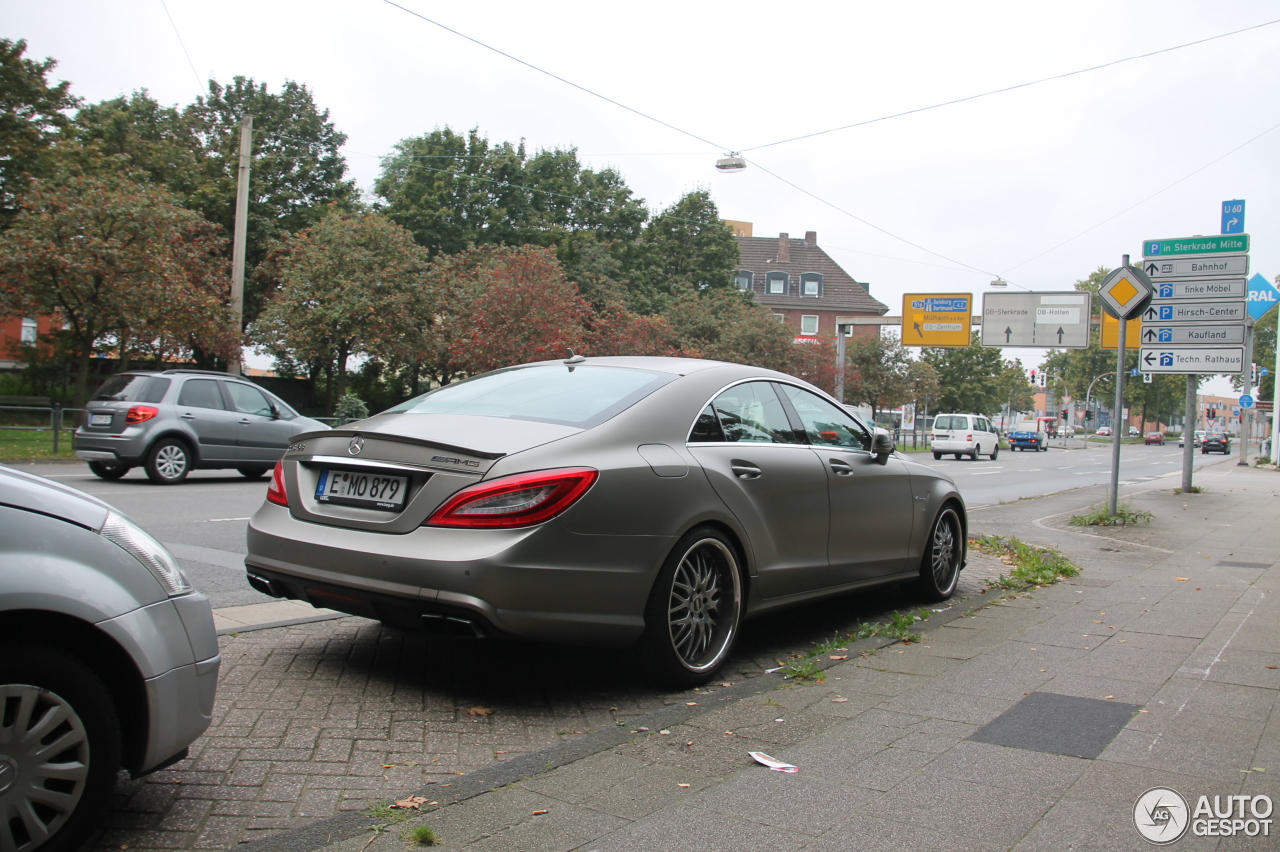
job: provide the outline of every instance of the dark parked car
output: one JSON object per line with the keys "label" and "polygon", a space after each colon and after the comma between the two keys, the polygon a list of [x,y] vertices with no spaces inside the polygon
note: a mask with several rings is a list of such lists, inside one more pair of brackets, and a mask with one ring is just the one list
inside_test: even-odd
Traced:
{"label": "dark parked car", "polygon": [[117,480],[134,467],[144,466],[148,477],[159,485],[181,482],[193,468],[234,468],[249,479],[267,474],[298,433],[328,428],[322,423],[300,415],[273,394],[243,378],[215,372],[175,369],[160,371],[128,371],[109,378],[86,405],[82,423],[73,436],[75,455],[87,461],[92,472],[103,479]]}
{"label": "dark parked car", "polygon": [[0,850],[79,849],[89,831],[102,827],[102,814],[122,767],[139,777],[186,757],[188,747],[211,723],[220,657],[209,600],[191,587],[175,559],[151,535],[101,501],[38,477],[0,466]]}
{"label": "dark parked car", "polygon": [[1201,441],[1201,450],[1202,454],[1206,454],[1210,452],[1220,452],[1227,455],[1230,451],[1230,438],[1225,432],[1208,432]]}
{"label": "dark parked car", "polygon": [[366,420],[336,430],[299,435],[273,473],[266,501],[249,522],[247,566],[249,584],[261,591],[406,627],[593,645],[638,645],[660,679],[689,685],[708,680],[730,653],[744,618],[826,596],[886,583],[911,582],[924,600],[939,601],[952,595],[965,557],[967,521],[964,503],[951,477],[896,453],[890,435],[863,423],[818,389],[784,374],[741,365],[687,359],[574,357],[498,370],[437,389]]}

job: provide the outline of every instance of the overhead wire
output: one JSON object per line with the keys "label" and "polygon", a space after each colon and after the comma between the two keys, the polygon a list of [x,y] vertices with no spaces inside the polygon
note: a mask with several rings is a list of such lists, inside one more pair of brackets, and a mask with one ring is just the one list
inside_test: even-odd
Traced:
{"label": "overhead wire", "polygon": [[183,39],[169,10],[167,5],[166,0],[160,0],[161,5],[167,17],[195,78],[197,83],[197,91],[203,92],[205,82],[197,72],[193,61]]}
{"label": "overhead wire", "polygon": [[903,117],[1013,91],[1102,69],[1183,49],[1280,23],[1280,18],[1229,32],[1141,54],[1115,60],[1086,68],[1058,74],[977,94],[853,123],[742,149],[738,153],[758,150]]}

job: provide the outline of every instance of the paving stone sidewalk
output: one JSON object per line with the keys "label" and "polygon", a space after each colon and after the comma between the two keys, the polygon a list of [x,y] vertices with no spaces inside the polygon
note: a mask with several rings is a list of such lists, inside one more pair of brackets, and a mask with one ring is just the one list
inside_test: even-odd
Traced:
{"label": "paving stone sidewalk", "polygon": [[[213,726],[192,748],[189,759],[139,781],[121,778],[109,821],[92,848],[167,850],[223,849],[386,801],[432,783],[442,785],[525,754],[582,739],[589,731],[613,730],[663,708],[682,706],[722,687],[672,694],[649,688],[626,652],[503,643],[485,643],[400,632],[360,618],[343,618],[258,630],[254,626],[323,613],[287,601],[218,610],[223,660]],[[750,680],[810,645],[889,611],[917,606],[919,602],[891,590],[817,605],[752,622],[745,630],[738,651],[724,671],[725,682]],[[981,594],[987,579],[1006,569],[996,560],[976,555],[962,575],[959,599]]]}
{"label": "paving stone sidewalk", "polygon": [[[1069,527],[1069,515],[1098,501],[1089,490],[975,512],[974,529],[1059,547],[1084,569],[1079,577],[965,613],[946,612],[920,645],[887,647],[831,665],[825,683],[802,685],[765,675],[717,695],[714,691],[643,718],[648,730],[599,731],[578,742],[596,746],[574,755],[561,745],[457,778],[418,787],[426,812],[396,823],[393,812],[353,813],[255,842],[252,850],[399,850],[407,847],[402,830],[431,826],[442,848],[476,850],[849,850],[1116,850],[1152,848],[1135,827],[1135,801],[1153,787],[1173,788],[1193,807],[1199,796],[1280,796],[1280,476],[1266,471],[1229,468],[1201,478],[1209,493],[1177,496],[1167,487],[1131,494],[1131,506],[1154,513],[1152,524],[1106,531]],[[1280,849],[1274,817],[1267,837],[1182,837],[1176,848],[1243,850]],[[796,775],[772,772],[746,756],[755,749],[799,766]],[[1170,826],[1147,819],[1156,834]]]}

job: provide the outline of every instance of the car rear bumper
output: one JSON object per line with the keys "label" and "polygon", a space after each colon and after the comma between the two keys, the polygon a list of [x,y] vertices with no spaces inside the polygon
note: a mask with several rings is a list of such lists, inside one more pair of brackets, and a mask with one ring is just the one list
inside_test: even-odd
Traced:
{"label": "car rear bumper", "polygon": [[139,465],[145,452],[145,443],[136,436],[118,436],[87,434],[81,429],[73,434],[73,449],[77,457],[89,461],[119,462]]}
{"label": "car rear bumper", "polygon": [[931,443],[931,450],[938,452],[968,452],[973,450],[977,446],[977,442],[960,440],[936,440]]}
{"label": "car rear bumper", "polygon": [[500,636],[575,644],[626,645],[637,639],[643,629],[643,609],[655,576],[675,540],[665,536],[609,536],[573,534],[557,522],[516,530],[482,530],[419,528],[405,535],[323,527],[294,519],[287,508],[266,504],[250,519],[246,565],[251,585],[266,593],[405,627],[480,636]]}

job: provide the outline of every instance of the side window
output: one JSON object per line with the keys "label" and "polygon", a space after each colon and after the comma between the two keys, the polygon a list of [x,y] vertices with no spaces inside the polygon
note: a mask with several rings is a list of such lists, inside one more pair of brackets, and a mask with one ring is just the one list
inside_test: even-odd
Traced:
{"label": "side window", "polygon": [[812,393],[790,385],[781,385],[782,390],[795,409],[803,425],[808,443],[817,446],[826,446],[869,451],[871,447],[871,436],[858,422],[845,411]]}
{"label": "side window", "polygon": [[217,381],[209,379],[188,379],[183,386],[178,399],[178,404],[193,407],[215,409],[224,409],[223,403]]}
{"label": "side window", "polygon": [[235,382],[228,382],[227,386],[237,411],[241,413],[269,417],[273,416],[271,406],[266,396],[256,388]]}
{"label": "side window", "polygon": [[708,405],[699,415],[695,423],[688,440],[690,443],[705,442],[724,442],[726,439],[717,417],[711,405]]}
{"label": "side window", "polygon": [[728,389],[715,399],[710,406],[724,434],[723,440],[734,442],[784,443],[796,443],[796,439],[782,405],[772,387],[767,382],[748,382]]}

